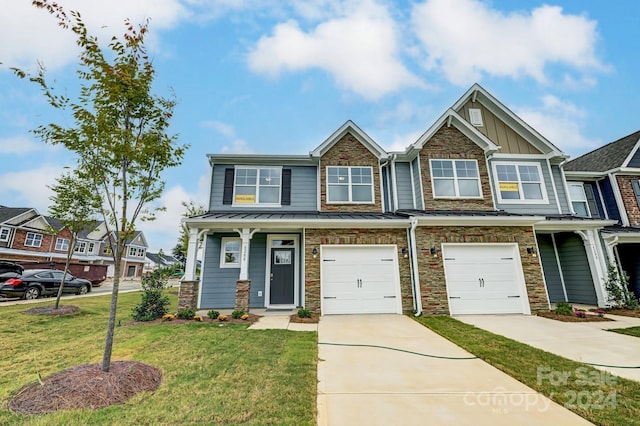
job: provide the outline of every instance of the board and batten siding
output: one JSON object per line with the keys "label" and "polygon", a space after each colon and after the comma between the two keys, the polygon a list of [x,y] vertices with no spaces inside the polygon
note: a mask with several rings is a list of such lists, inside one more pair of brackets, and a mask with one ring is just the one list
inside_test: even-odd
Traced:
{"label": "board and batten siding", "polygon": [[558,266],[555,249],[553,243],[552,236],[549,234],[536,234],[537,241],[540,259],[542,264],[545,281],[550,302],[566,302],[565,295],[562,286],[562,280]]}
{"label": "board and batten siding", "polygon": [[[220,268],[221,239],[225,237],[237,238],[238,234],[217,234],[207,237],[206,250],[204,255],[200,309],[207,309],[213,308],[230,309],[235,308],[235,295],[236,283],[239,277],[239,268]],[[264,297],[266,250],[266,234],[255,234],[251,241],[249,264],[249,277],[251,284],[250,307],[264,307]],[[258,291],[262,291],[262,296],[258,298]]]}
{"label": "board and batten siding", "polygon": [[398,209],[415,209],[413,197],[411,175],[410,163],[406,162],[395,162],[396,186],[398,205]]}
{"label": "board and batten siding", "polygon": [[[551,165],[551,170],[553,177],[553,182],[554,182],[558,197],[562,214],[571,214],[570,198],[566,191],[564,182],[560,168],[558,165]],[[552,192],[553,188],[549,189],[548,187],[548,191]],[[546,166],[543,163],[542,167]]]}
{"label": "board and batten siding", "polygon": [[[499,210],[504,210],[511,213],[539,215],[543,215],[558,214],[558,208],[550,174],[549,169],[545,160],[531,160],[500,158],[489,160],[490,166],[490,178],[492,179],[493,187],[495,192],[494,197],[496,208]],[[524,164],[539,164],[546,190],[547,202],[541,203],[500,203],[498,197],[499,186],[496,177],[493,172],[493,163],[500,163],[502,162]],[[556,184],[556,189],[561,190],[559,189]]]}
{"label": "board and batten siding", "polygon": [[424,209],[424,203],[422,193],[422,189],[420,183],[421,179],[419,159],[417,156],[411,163],[411,167],[413,174],[413,179],[414,193],[416,198],[415,203],[415,208],[420,209]]}
{"label": "board and batten siding", "polygon": [[[284,166],[282,168],[291,169],[291,204],[280,207],[258,207],[262,210],[312,211],[317,211],[317,168],[312,166]],[[225,169],[234,167],[233,165],[215,164],[213,170],[211,188],[211,203],[208,210],[219,211],[253,211],[257,208],[255,206],[245,207],[223,204]],[[272,165],[272,167],[280,167],[280,165]]]}

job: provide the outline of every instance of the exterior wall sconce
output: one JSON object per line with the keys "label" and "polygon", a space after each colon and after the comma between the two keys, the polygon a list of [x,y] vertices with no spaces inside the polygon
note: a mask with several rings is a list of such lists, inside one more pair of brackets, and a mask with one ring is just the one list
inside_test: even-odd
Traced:
{"label": "exterior wall sconce", "polygon": [[408,258],[408,251],[407,247],[403,247],[401,250],[401,252],[404,258]]}
{"label": "exterior wall sconce", "polygon": [[430,253],[433,257],[437,257],[437,248],[434,246],[430,248]]}
{"label": "exterior wall sconce", "polygon": [[317,258],[318,251],[317,248],[314,247],[312,250],[312,254],[314,259]]}
{"label": "exterior wall sconce", "polygon": [[533,256],[534,257],[538,256],[537,255],[535,247],[527,247],[527,253]]}

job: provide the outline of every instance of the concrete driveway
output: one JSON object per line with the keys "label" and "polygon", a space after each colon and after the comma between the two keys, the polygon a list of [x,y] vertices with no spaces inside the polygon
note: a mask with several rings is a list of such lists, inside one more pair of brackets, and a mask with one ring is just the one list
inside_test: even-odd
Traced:
{"label": "concrete driveway", "polygon": [[[469,353],[405,316],[397,315],[322,316],[318,328],[319,344],[318,383],[318,425],[323,425],[380,424],[422,424],[437,425],[470,424],[512,425],[567,424],[577,425],[590,423],[479,359],[459,359],[473,357]],[[424,356],[424,354],[454,358],[444,359]],[[361,345],[384,346],[395,350]]]}
{"label": "concrete driveway", "polygon": [[598,322],[564,322],[535,316],[517,315],[459,315],[456,319],[497,334],[525,343],[529,345],[576,361],[593,364],[601,364],[594,367],[628,379],[640,381],[640,368],[619,368],[602,366],[640,367],[640,338],[620,334],[608,331],[606,329],[640,326],[640,318],[634,318],[610,315],[606,316],[616,321]]}

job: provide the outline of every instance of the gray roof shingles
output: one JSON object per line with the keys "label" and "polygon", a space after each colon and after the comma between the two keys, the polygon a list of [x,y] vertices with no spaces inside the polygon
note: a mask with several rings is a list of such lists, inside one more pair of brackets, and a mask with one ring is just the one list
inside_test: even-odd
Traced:
{"label": "gray roof shingles", "polygon": [[564,167],[566,171],[604,172],[620,167],[631,152],[640,138],[640,131],[631,134],[592,151],[568,162]]}

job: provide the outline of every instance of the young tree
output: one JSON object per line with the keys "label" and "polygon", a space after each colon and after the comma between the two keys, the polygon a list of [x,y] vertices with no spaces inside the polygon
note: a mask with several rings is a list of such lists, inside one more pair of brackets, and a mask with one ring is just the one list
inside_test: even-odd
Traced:
{"label": "young tree", "polygon": [[66,173],[56,180],[58,182],[50,187],[55,194],[49,198],[53,203],[49,208],[49,214],[60,221],[61,224],[70,231],[71,235],[67,250],[65,266],[62,279],[55,302],[54,309],[58,309],[66,278],[79,233],[90,230],[95,226],[95,215],[99,212],[100,204],[91,190],[91,186],[74,172],[74,174]]}
{"label": "young tree", "polygon": [[[186,260],[189,238],[189,229],[184,223],[180,223],[180,234],[178,238],[178,242],[172,251],[172,255],[184,266]],[[196,205],[191,200],[188,202],[181,202],[185,210],[182,216],[184,218],[200,215],[206,212],[204,205]]]}
{"label": "young tree", "polygon": [[91,189],[101,202],[103,218],[109,227],[111,250],[114,262],[114,280],[102,366],[102,371],[109,371],[111,360],[122,259],[126,243],[134,233],[136,220],[152,220],[155,213],[144,207],[160,196],[165,186],[159,175],[163,170],[180,164],[187,146],[177,146],[176,137],[167,133],[175,104],[175,100],[156,96],[151,92],[155,73],[152,63],[145,50],[144,39],[148,30],[148,22],[135,28],[129,21],[125,21],[126,29],[122,40],[114,36],[104,50],[96,38],[89,33],[78,12],[67,13],[61,6],[48,0],[34,0],[32,5],[50,12],[62,28],[73,32],[80,50],[80,67],[77,72],[80,88],[79,96],[74,100],[58,92],[46,83],[44,67],[40,66],[37,75],[32,76],[21,70],[13,70],[20,77],[26,77],[40,86],[52,107],[72,114],[72,125],[52,123],[38,127],[34,132],[46,142],[63,145],[76,154],[78,175],[89,182]]}

